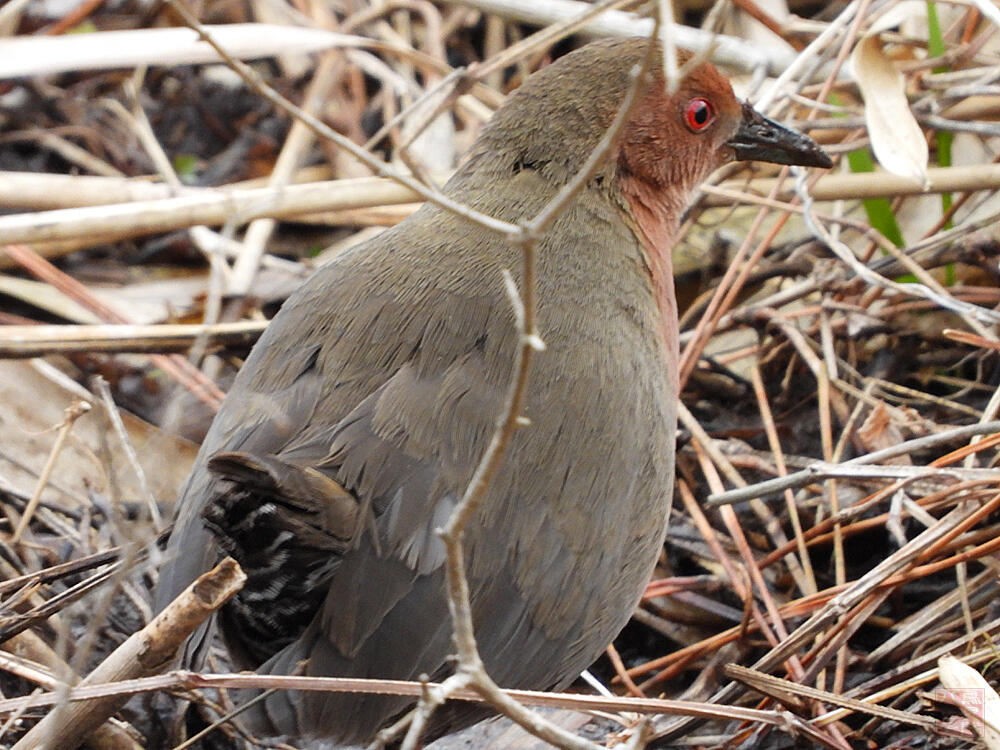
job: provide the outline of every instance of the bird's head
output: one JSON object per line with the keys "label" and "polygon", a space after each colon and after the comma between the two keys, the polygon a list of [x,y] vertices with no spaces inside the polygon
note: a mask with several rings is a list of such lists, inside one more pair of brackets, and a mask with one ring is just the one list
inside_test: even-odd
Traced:
{"label": "bird's head", "polygon": [[[675,92],[669,95],[664,84],[661,50],[654,48],[645,82],[640,83],[638,97],[621,132],[614,154],[602,176],[617,180],[639,180],[651,189],[685,197],[716,168],[735,160],[758,160],[790,165],[831,167],[829,158],[810,138],[766,118],[735,97],[729,82],[712,64],[703,63],[688,71]],[[484,158],[502,175],[526,168],[536,170],[557,185],[574,175],[611,124],[634,80],[634,73],[649,51],[648,38],[602,40],[570,53],[529,78],[496,114],[469,156],[473,168],[482,168]],[[680,65],[690,60],[690,53],[678,52]]]}
{"label": "bird's head", "polygon": [[[703,63],[689,71],[673,94],[668,94],[663,82],[661,61],[657,55],[651,83],[643,91],[623,129],[619,153],[619,164],[625,173],[657,187],[678,186],[689,192],[718,167],[735,160],[755,160],[787,165],[797,165],[830,168],[831,161],[812,139],[765,117],[748,104],[737,99],[728,80],[711,64]],[[681,66],[690,59],[690,53],[681,52],[678,56]]]}

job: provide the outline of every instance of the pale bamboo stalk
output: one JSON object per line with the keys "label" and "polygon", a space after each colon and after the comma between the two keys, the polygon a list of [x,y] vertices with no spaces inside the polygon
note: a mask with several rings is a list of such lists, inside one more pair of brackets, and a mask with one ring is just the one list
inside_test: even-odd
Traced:
{"label": "pale bamboo stalk", "polygon": [[378,178],[353,179],[287,186],[278,189],[266,188],[244,190],[218,189],[168,198],[119,204],[17,214],[0,217],[0,235],[5,243],[65,240],[94,234],[123,238],[176,230],[201,224],[218,226],[234,219],[242,223],[263,217],[286,218],[321,210],[340,210],[411,202],[419,199],[413,191],[390,180]]}
{"label": "pale bamboo stalk", "polygon": [[[50,690],[54,690],[60,684],[52,675],[73,675],[72,668],[33,631],[27,630],[14,636],[3,644],[4,651],[0,651],[0,668]],[[94,750],[143,750],[124,726],[116,722],[108,721],[96,729],[86,740],[88,746]]]}
{"label": "pale bamboo stalk", "polygon": [[[180,229],[200,224],[221,225],[235,218],[244,222],[263,217],[310,219],[310,214],[394,205],[420,200],[413,191],[386,178],[368,177],[345,180],[335,180],[287,186],[281,189],[263,188],[244,189],[232,188],[200,189],[177,197],[0,216],[0,236],[7,242],[65,242],[74,239],[98,236],[106,241]],[[810,191],[815,201],[843,200],[950,192],[1000,189],[1000,163],[965,167],[932,168],[928,170],[929,186],[926,191],[915,181],[885,172],[823,175]],[[727,182],[722,187],[743,192],[766,193],[774,186],[775,178],[759,178],[745,182]],[[734,201],[719,195],[707,195],[702,205],[729,205]],[[778,191],[776,200],[790,200],[794,194],[793,186]],[[88,177],[88,184],[96,186],[101,178]]]}
{"label": "pale bamboo stalk", "polygon": [[[142,630],[134,634],[113,652],[79,684],[84,686],[117,681],[155,674],[171,661],[188,636],[242,587],[246,576],[234,560],[227,558],[216,567],[199,578]],[[98,727],[127,701],[128,695],[123,694],[58,705],[14,745],[15,750],[33,750],[44,746],[48,750],[71,750],[80,744],[89,733]]]}
{"label": "pale bamboo stalk", "polygon": [[[177,189],[165,184],[155,175],[132,177],[81,175],[9,171],[1,171],[0,176],[0,208],[43,210],[105,205],[145,200],[158,200],[186,194],[209,194],[220,189],[250,189],[267,187],[269,180],[265,178],[254,178],[231,183],[221,188],[184,186]],[[295,184],[307,184],[331,179],[331,170],[326,166],[314,165],[297,169],[289,182]]]}
{"label": "pale bamboo stalk", "polygon": [[13,358],[26,358],[58,353],[80,353],[85,352],[122,353],[183,352],[190,348],[198,338],[205,337],[209,343],[231,345],[250,345],[267,326],[267,321],[246,321],[208,325],[188,324],[142,325],[109,324],[99,325],[68,325],[0,326],[0,357]]}
{"label": "pale bamboo stalk", "polygon": [[[166,199],[174,195],[169,185],[148,178],[129,178],[121,177],[4,171],[0,173],[0,206],[13,209],[47,210]],[[212,188],[182,188],[181,194],[194,194],[211,192]]]}
{"label": "pale bamboo stalk", "polygon": [[[927,169],[929,184],[926,191],[918,181],[886,172],[830,174],[820,177],[809,191],[815,201],[845,200],[915,195],[933,193],[985,190],[995,190],[1000,188],[1000,163],[972,166],[933,168]],[[775,178],[754,179],[745,185],[754,192],[767,192],[774,184]],[[776,197],[779,200],[788,200],[794,196],[794,187],[789,183],[788,187],[780,189]],[[739,189],[736,183],[728,183],[727,187]]]}
{"label": "pale bamboo stalk", "polygon": [[[711,50],[710,60],[747,72],[764,66],[775,76],[791,64],[795,57],[795,52],[777,45],[767,48],[737,38],[673,23],[671,31],[678,46],[698,52]],[[486,13],[539,26],[545,26],[570,20],[588,10],[589,4],[578,0],[547,0],[543,4],[533,0],[449,0]],[[653,27],[653,19],[640,17],[634,14],[616,10],[605,12],[582,27],[583,33],[592,36],[649,36]]]}
{"label": "pale bamboo stalk", "polygon": [[[128,68],[143,65],[180,65],[221,62],[220,55],[195,32],[187,28],[173,27],[103,31],[86,34],[69,34],[57,36],[18,36],[0,40],[0,78],[46,75],[70,71]],[[233,56],[240,59],[255,59],[285,52],[308,53],[334,48],[362,47],[371,44],[367,39],[314,28],[273,24],[242,23],[209,26],[213,37]]]}

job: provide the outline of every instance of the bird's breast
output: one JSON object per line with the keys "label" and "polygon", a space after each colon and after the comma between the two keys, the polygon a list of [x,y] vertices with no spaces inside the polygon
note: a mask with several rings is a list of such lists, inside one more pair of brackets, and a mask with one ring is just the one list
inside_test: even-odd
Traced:
{"label": "bird's breast", "polygon": [[[553,639],[567,638],[572,631],[587,633],[581,659],[590,658],[616,634],[631,611],[648,577],[662,537],[671,489],[675,424],[674,359],[664,346],[661,313],[631,234],[624,230],[605,239],[586,265],[562,266],[558,287],[552,286],[544,262],[539,281],[539,328],[547,348],[532,361],[525,414],[530,423],[517,431],[503,472],[496,480],[479,529],[470,540],[475,556],[471,571],[488,601],[497,574],[496,559],[505,557],[514,588],[521,592],[533,622]],[[492,548],[503,540],[503,553]]]}
{"label": "bird's breast", "polygon": [[[659,312],[658,324],[666,354],[670,361],[669,369],[676,377],[678,353],[678,319],[672,267],[672,250],[683,206],[680,202],[675,205],[666,201],[663,193],[642,180],[626,177],[622,182],[622,191],[628,207],[627,224],[633,229],[645,260],[653,295]],[[678,385],[675,379],[671,385],[676,390]]]}

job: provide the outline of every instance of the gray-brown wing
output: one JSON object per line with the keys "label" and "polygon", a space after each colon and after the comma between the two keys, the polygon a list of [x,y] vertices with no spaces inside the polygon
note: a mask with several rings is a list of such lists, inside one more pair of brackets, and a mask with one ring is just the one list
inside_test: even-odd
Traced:
{"label": "gray-brown wing", "polygon": [[[220,556],[220,549],[205,523],[203,512],[220,490],[218,478],[207,469],[208,460],[218,451],[250,451],[263,455],[280,448],[295,433],[295,426],[305,423],[313,416],[320,393],[315,365],[315,348],[299,352],[299,357],[287,361],[287,371],[296,373],[269,393],[254,392],[237,382],[216,418],[199,452],[193,469],[181,491],[164,563],[160,570],[154,600],[156,610],[162,609],[196,578],[214,565]],[[193,636],[186,647],[185,663],[197,665],[211,636],[213,628],[205,627]]]}
{"label": "gray-brown wing", "polygon": [[[472,466],[466,456],[484,443],[493,429],[504,390],[488,380],[481,352],[471,352],[440,371],[420,373],[418,366],[409,362],[337,424],[305,441],[292,441],[278,455],[252,461],[244,454],[223,454],[212,460],[212,468],[225,474],[229,488],[215,496],[214,505],[248,492],[256,495],[271,512],[241,512],[238,503],[230,505],[232,526],[245,525],[251,550],[227,549],[242,562],[252,563],[261,548],[277,554],[283,566],[272,562],[267,571],[272,585],[251,575],[248,587],[222,615],[228,643],[240,654],[272,657],[259,671],[282,673],[295,672],[303,661],[308,674],[413,679],[424,673],[442,675],[453,647],[443,576],[444,548],[435,532],[447,520],[467,482]],[[364,742],[410,701],[370,696],[281,693],[245,719],[260,734],[328,734],[343,742]],[[493,614],[482,630],[491,650],[513,665],[529,649],[541,650],[548,640],[536,630],[510,574],[501,570],[493,587],[477,586],[477,609]],[[309,476],[317,471],[351,494],[368,521],[359,525],[360,533],[339,550],[335,547],[351,524],[342,513],[331,524],[297,489],[322,483]],[[304,575],[289,578],[281,566],[304,569],[323,551],[330,557],[321,577],[302,590]],[[310,514],[317,519],[308,534],[295,534],[293,523]],[[428,429],[428,424],[450,425],[447,437]],[[451,718],[463,724],[477,717],[473,713]],[[545,660],[537,659],[538,671],[552,669]],[[508,643],[517,644],[518,654],[506,653]]]}
{"label": "gray-brown wing", "polygon": [[[436,245],[446,247],[458,242],[465,233],[458,223],[424,208],[404,229],[390,230],[317,271],[287,302],[249,356],[210,430],[178,501],[175,525],[156,591],[156,608],[161,608],[216,561],[219,551],[202,520],[202,512],[218,491],[217,480],[207,468],[209,459],[218,452],[239,452],[258,457],[285,455],[300,466],[315,465],[328,455],[337,426],[408,364],[418,368],[420,381],[429,383],[450,364],[481,345],[470,331],[485,329],[491,316],[511,317],[500,284],[499,260],[493,264],[498,283],[491,296],[456,286],[466,275],[449,266],[448,253],[442,266],[429,266],[425,260]],[[411,457],[420,460],[436,460],[427,450],[430,435],[415,436],[424,447]]]}
{"label": "gray-brown wing", "polygon": [[[178,518],[156,595],[160,608],[218,558],[221,549],[204,524],[206,513],[217,532],[253,514],[227,553],[245,546],[244,563],[259,570],[242,596],[245,611],[260,610],[269,590],[290,603],[298,591],[283,573],[271,578],[276,557],[288,556],[291,570],[299,560],[309,572],[319,571],[321,597],[292,613],[297,624],[325,643],[317,649],[317,666],[329,649],[350,664],[375,643],[370,636],[390,618],[404,618],[410,646],[425,641],[425,649],[415,648],[413,669],[436,671],[444,664],[450,640],[440,572],[444,549],[434,532],[447,518],[493,428],[508,381],[516,337],[508,301],[504,298],[498,260],[492,261],[497,282],[491,296],[452,285],[466,276],[446,267],[430,268],[407,260],[405,249],[392,248],[392,236],[318,272],[286,305],[249,358],[211,430],[181,498]],[[347,533],[339,516],[311,506],[302,489],[311,485],[338,502],[343,499],[335,489],[323,490],[325,479],[355,498],[362,522]],[[282,649],[287,657],[308,642],[285,636],[255,648],[236,648],[244,666],[253,666]],[[240,640],[264,640],[247,631],[238,601],[222,618],[223,628]],[[447,226],[436,226],[433,242],[450,243]],[[416,676],[401,661],[392,669]],[[270,534],[265,544],[253,544],[262,533]],[[496,330],[492,338],[472,331]],[[368,662],[376,675],[380,659]],[[407,243],[421,241],[410,232]]]}
{"label": "gray-brown wing", "polygon": [[[236,558],[247,573],[248,581],[224,612],[225,634],[231,647],[252,657],[243,664],[254,668],[296,639],[326,602],[333,602],[323,613],[325,635],[345,656],[353,656],[380,625],[385,613],[397,604],[415,578],[433,573],[444,563],[444,547],[434,531],[446,522],[465,483],[468,468],[444,457],[439,446],[449,443],[425,429],[435,411],[448,412],[465,424],[494,424],[499,402],[492,387],[476,377],[476,356],[471,354],[438,373],[418,375],[413,364],[404,365],[384,385],[362,401],[338,423],[310,434],[308,440],[294,440],[276,454],[260,456],[243,452],[219,453],[209,459],[208,468],[218,477],[203,515],[224,551]],[[348,568],[355,563],[348,553],[356,549],[400,564],[401,575],[381,574],[366,581]],[[464,384],[462,396],[429,411],[447,379],[458,377]],[[328,594],[342,588],[350,581],[344,594]]]}

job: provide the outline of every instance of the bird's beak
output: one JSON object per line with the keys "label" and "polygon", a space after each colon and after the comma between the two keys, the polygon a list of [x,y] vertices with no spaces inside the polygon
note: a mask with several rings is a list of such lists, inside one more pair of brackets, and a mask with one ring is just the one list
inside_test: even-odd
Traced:
{"label": "bird's beak", "polygon": [[757,160],[780,164],[829,168],[833,165],[826,153],[810,138],[763,116],[747,103],[743,102],[741,125],[734,137],[728,141],[728,145],[733,148],[736,160]]}

